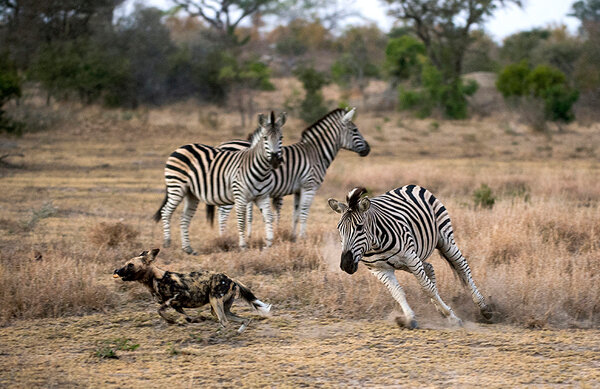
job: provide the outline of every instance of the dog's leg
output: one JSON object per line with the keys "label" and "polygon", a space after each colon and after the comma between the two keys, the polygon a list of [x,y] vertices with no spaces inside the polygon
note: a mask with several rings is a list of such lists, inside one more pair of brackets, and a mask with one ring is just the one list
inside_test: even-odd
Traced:
{"label": "dog's leg", "polygon": [[177,322],[165,315],[164,311],[170,307],[173,302],[178,297],[178,293],[176,295],[169,299],[159,307],[158,312],[159,315],[166,321],[170,324],[174,324]]}
{"label": "dog's leg", "polygon": [[172,306],[173,309],[182,314],[185,316],[185,320],[189,323],[198,323],[206,320],[206,318],[202,316],[195,317],[193,318],[187,315],[183,309],[183,308],[178,306],[176,307]]}
{"label": "dog's leg", "polygon": [[234,298],[231,298],[225,302],[224,305],[224,310],[226,317],[230,320],[234,322],[243,323],[240,327],[237,332],[242,333],[247,327],[250,323],[252,319],[246,319],[235,314],[230,311],[230,309],[234,301]]}
{"label": "dog's leg", "polygon": [[226,315],[224,309],[223,300],[222,298],[218,298],[214,296],[209,296],[209,301],[213,312],[217,317],[220,323],[224,328],[227,323],[228,323],[228,319]]}

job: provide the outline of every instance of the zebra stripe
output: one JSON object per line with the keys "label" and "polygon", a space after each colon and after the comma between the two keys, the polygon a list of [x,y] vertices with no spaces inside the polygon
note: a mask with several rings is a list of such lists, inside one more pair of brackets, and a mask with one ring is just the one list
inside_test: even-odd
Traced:
{"label": "zebra stripe", "polygon": [[329,204],[332,209],[342,215],[337,227],[342,241],[342,251],[340,267],[349,274],[356,272],[359,262],[363,262],[376,277],[387,287],[394,298],[401,306],[405,315],[406,325],[413,329],[416,325],[413,312],[408,305],[403,291],[394,275],[394,270],[403,270],[412,273],[417,279],[424,292],[429,296],[441,313],[455,323],[461,322],[449,306],[444,303],[438,293],[433,266],[425,260],[437,249],[457,274],[464,285],[470,289],[472,299],[478,306],[482,315],[487,319],[491,319],[491,311],[472,279],[470,267],[454,241],[453,232],[449,215],[445,207],[431,192],[417,185],[407,185],[373,198],[363,197],[366,192],[365,188],[355,188],[346,196],[347,204],[330,198]]}
{"label": "zebra stripe", "polygon": [[[370,147],[352,120],[355,108],[348,112],[342,109],[337,109],[332,111],[303,131],[300,141],[288,146],[284,146],[282,150],[284,162],[274,172],[275,183],[271,193],[277,221],[279,222],[283,196],[294,194],[294,203],[292,225],[292,237],[296,236],[297,224],[300,223],[300,237],[305,236],[308,215],[314,196],[324,180],[327,169],[331,164],[341,148],[356,152],[361,156],[369,155]],[[229,150],[240,150],[246,148],[251,142],[235,140],[218,146],[219,148]],[[224,232],[226,220],[231,207],[219,207],[219,221],[220,233]],[[252,207],[250,203],[247,213],[248,234],[250,232],[250,226],[252,218]]]}
{"label": "zebra stripe", "polygon": [[235,206],[238,217],[239,244],[242,248],[246,246],[245,237],[245,211],[248,203],[254,201],[259,205],[265,218],[267,247],[271,245],[273,239],[272,214],[269,202],[269,194],[274,184],[273,171],[282,162],[281,145],[282,134],[281,128],[285,122],[285,114],[281,114],[277,122],[272,111],[269,119],[259,114],[259,127],[253,134],[253,142],[243,151],[229,151],[201,144],[190,144],[179,147],[167,159],[165,170],[166,196],[161,206],[154,216],[155,221],[163,220],[164,240],[164,247],[170,246],[170,220],[173,212],[183,199],[184,209],[181,220],[182,249],[189,254],[195,253],[190,244],[189,237],[189,225],[200,200],[210,206]]}

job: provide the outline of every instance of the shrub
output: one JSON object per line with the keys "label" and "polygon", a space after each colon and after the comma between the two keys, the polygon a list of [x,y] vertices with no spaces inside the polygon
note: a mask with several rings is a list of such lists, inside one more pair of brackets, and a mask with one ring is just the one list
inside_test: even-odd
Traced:
{"label": "shrub", "polygon": [[133,241],[139,236],[139,232],[129,225],[119,222],[113,224],[102,222],[90,229],[89,239],[92,243],[98,246],[106,246],[113,247]]}
{"label": "shrub", "polygon": [[307,123],[311,123],[319,119],[327,113],[328,109],[324,102],[324,98],[321,91],[321,88],[329,83],[328,78],[322,73],[311,67],[301,67],[296,69],[294,73],[301,82],[302,83],[306,93],[304,98],[300,104],[300,117]]}
{"label": "shrub", "polygon": [[496,199],[492,192],[491,188],[487,184],[483,183],[480,187],[473,192],[473,197],[475,206],[478,207],[491,209],[494,205]]}
{"label": "shrub", "polygon": [[21,97],[21,79],[14,64],[8,57],[7,53],[0,55],[0,132],[4,131],[9,132],[20,132],[22,126],[18,123],[11,120],[5,116],[5,112],[2,108],[4,104],[13,99]]}
{"label": "shrub", "polygon": [[560,121],[569,122],[574,119],[574,114],[572,110],[573,105],[577,100],[579,96],[579,92],[568,85],[564,73],[557,69],[546,65],[539,65],[532,70],[525,61],[516,64],[512,64],[505,67],[500,74],[496,84],[497,88],[503,95],[507,99],[516,99],[516,103],[523,104],[527,100],[531,98],[536,99],[543,102],[544,119],[552,121]]}

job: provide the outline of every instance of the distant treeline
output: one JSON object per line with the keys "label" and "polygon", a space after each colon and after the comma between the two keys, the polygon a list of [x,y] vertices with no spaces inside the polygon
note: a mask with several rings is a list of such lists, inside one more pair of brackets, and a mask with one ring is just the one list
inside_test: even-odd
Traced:
{"label": "distant treeline", "polygon": [[[79,99],[85,103],[100,102],[108,106],[134,107],[140,104],[156,105],[192,97],[216,103],[227,103],[239,110],[243,118],[253,112],[253,91],[273,88],[269,77],[296,75],[311,99],[298,102],[297,107],[307,121],[324,110],[320,88],[328,82],[337,82],[342,88],[364,90],[371,78],[387,79],[391,88],[397,89],[398,107],[412,110],[422,117],[436,113],[452,118],[467,117],[467,97],[477,90],[475,82],[463,82],[462,74],[480,71],[499,72],[498,88],[511,104],[527,100],[539,100],[546,119],[568,121],[573,118],[572,106],[579,98],[580,104],[596,106],[600,101],[600,1],[584,0],[573,2],[570,14],[582,21],[577,35],[570,34],[563,25],[520,32],[508,37],[499,45],[479,28],[488,17],[507,1],[461,0],[452,2],[423,0],[386,0],[391,14],[398,18],[399,26],[385,33],[375,25],[339,27],[342,20],[353,14],[335,1],[311,0],[249,0],[241,1],[213,0],[172,0],[169,11],[137,5],[126,17],[114,17],[124,0],[58,0],[52,1],[0,0],[0,40],[2,47],[0,66],[0,105],[19,95],[22,81],[37,82],[45,89],[48,99]],[[274,28],[267,29],[265,21]]]}

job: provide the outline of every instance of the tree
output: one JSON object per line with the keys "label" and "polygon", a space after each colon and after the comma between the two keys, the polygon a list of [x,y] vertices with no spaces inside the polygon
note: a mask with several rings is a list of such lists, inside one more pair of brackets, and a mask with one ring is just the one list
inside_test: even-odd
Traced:
{"label": "tree", "polygon": [[199,17],[204,21],[226,41],[230,46],[242,45],[247,42],[247,38],[239,39],[236,34],[236,30],[241,22],[247,18],[258,12],[263,12],[273,11],[273,7],[277,4],[278,0],[172,0],[178,7],[184,10],[191,16],[195,16]]}
{"label": "tree", "polygon": [[14,122],[5,116],[5,112],[2,108],[4,104],[13,99],[21,97],[21,79],[18,74],[15,64],[9,60],[7,52],[0,55],[0,132],[4,131],[9,132],[18,132],[20,128],[20,124]]}
{"label": "tree", "polygon": [[388,74],[392,78],[392,82],[395,86],[399,81],[407,80],[416,76],[420,73],[426,51],[425,47],[422,42],[410,35],[403,35],[397,38],[393,38],[389,40],[385,50],[386,57],[385,64],[385,68]]}
{"label": "tree", "polygon": [[225,62],[219,73],[219,80],[223,82],[228,89],[229,95],[234,99],[235,105],[240,115],[242,128],[246,128],[246,117],[252,120],[255,110],[254,108],[253,91],[258,90],[274,90],[274,86],[270,81],[270,72],[268,66],[261,62],[255,59],[245,60],[238,60],[235,56],[224,57]]}
{"label": "tree", "polygon": [[482,30],[475,30],[470,33],[472,42],[466,51],[463,66],[464,73],[479,72],[479,71],[492,72],[498,71],[499,66],[498,61],[498,47],[494,41]]}
{"label": "tree", "polygon": [[114,9],[125,0],[64,0],[42,1],[20,0],[0,0],[0,26],[6,28],[5,43],[20,68],[26,68],[31,58],[38,48],[53,42],[85,38],[90,36],[97,30],[111,26]]}
{"label": "tree", "polygon": [[519,32],[506,37],[500,50],[500,57],[509,63],[515,63],[524,60],[531,62],[531,57],[533,52],[541,43],[549,38],[551,33],[548,29],[535,29]]}
{"label": "tree", "polygon": [[329,81],[323,73],[319,72],[312,67],[299,67],[294,72],[296,76],[302,83],[305,91],[305,96],[300,105],[300,117],[307,123],[311,123],[319,119],[326,114],[328,110],[324,103],[324,99],[321,88],[329,83]]}
{"label": "tree", "polygon": [[580,31],[585,39],[582,46],[582,54],[575,64],[574,75],[579,89],[584,93],[590,107],[596,112],[600,99],[600,68],[598,65],[600,62],[600,0],[578,0],[572,6],[571,12],[569,15],[577,18],[581,21]]}
{"label": "tree", "polygon": [[444,95],[455,100],[450,104],[442,103],[446,108],[446,116],[458,118],[463,116],[452,116],[466,114],[466,108],[454,109],[460,105],[466,106],[466,99],[463,93],[462,83],[460,79],[462,73],[465,54],[472,40],[470,32],[473,27],[478,26],[499,7],[509,3],[521,4],[520,0],[456,0],[452,1],[436,0],[385,0],[391,7],[390,13],[400,19],[408,23],[415,35],[423,42],[431,65],[435,67],[440,74],[444,88],[448,89]]}
{"label": "tree", "polygon": [[364,95],[364,91],[368,84],[368,77],[378,77],[383,57],[384,48],[387,40],[385,36],[378,27],[374,25],[362,27],[350,27],[340,36],[336,42],[342,54],[331,67],[331,73],[334,81],[343,87],[347,87],[354,83]]}

